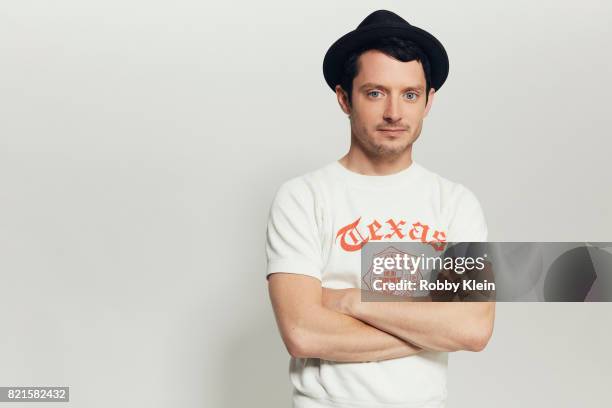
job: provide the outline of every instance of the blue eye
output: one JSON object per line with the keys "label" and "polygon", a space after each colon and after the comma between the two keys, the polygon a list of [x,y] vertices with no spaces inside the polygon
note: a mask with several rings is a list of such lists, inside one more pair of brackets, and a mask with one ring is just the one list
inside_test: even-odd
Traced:
{"label": "blue eye", "polygon": [[418,95],[416,93],[412,92],[409,92],[404,95],[412,95],[412,97],[406,99],[412,100],[415,100],[416,99]]}
{"label": "blue eye", "polygon": [[[369,96],[376,97],[380,95],[382,93],[379,91],[369,91],[367,95]],[[374,95],[375,94],[377,95]]]}

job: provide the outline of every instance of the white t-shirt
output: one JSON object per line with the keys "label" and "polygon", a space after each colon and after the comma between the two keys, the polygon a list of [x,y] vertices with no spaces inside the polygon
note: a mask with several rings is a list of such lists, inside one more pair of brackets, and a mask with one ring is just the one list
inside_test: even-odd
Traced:
{"label": "white t-shirt", "polygon": [[[361,276],[360,248],[365,241],[477,242],[487,240],[487,227],[481,207],[474,194],[463,185],[449,181],[414,162],[406,169],[394,174],[385,176],[368,176],[352,172],[336,161],[319,169],[283,183],[277,192],[271,207],[267,230],[266,250],[268,263],[267,273],[284,272],[308,275],[320,279],[324,288],[359,288]],[[293,405],[298,408],[347,407],[444,407],[446,398],[446,377],[448,353],[424,351],[412,356],[376,362],[344,363],[312,358],[306,359],[290,358],[290,378],[293,385]]]}

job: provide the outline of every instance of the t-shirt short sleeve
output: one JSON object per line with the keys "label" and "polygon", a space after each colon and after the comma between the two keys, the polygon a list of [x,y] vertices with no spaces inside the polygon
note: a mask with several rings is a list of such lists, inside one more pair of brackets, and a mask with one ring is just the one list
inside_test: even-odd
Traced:
{"label": "t-shirt short sleeve", "polygon": [[455,242],[486,242],[488,237],[488,230],[484,214],[480,203],[474,194],[464,186],[460,184],[457,187],[455,196],[453,201],[454,205],[453,215],[450,222],[448,241]]}
{"label": "t-shirt short sleeve", "polygon": [[288,181],[281,185],[274,198],[270,210],[266,233],[266,245],[267,265],[266,278],[273,273],[280,272],[301,274],[311,276],[321,280],[322,261],[321,250],[321,240],[318,233],[316,218],[316,201],[312,187],[301,178],[297,178]]}

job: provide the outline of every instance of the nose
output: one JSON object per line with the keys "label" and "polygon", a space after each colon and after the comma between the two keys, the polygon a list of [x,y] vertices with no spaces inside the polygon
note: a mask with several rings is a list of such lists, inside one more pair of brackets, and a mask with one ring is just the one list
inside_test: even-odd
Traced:
{"label": "nose", "polygon": [[399,106],[399,102],[393,97],[387,99],[384,114],[384,120],[390,123],[395,123],[401,120],[401,116]]}

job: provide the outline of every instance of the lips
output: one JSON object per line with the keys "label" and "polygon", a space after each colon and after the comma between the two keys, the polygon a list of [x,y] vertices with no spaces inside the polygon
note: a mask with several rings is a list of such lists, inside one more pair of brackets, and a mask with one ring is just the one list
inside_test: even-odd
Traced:
{"label": "lips", "polygon": [[393,135],[395,136],[400,134],[406,131],[406,129],[398,128],[385,128],[383,129],[379,129],[379,131],[385,134],[389,135]]}

